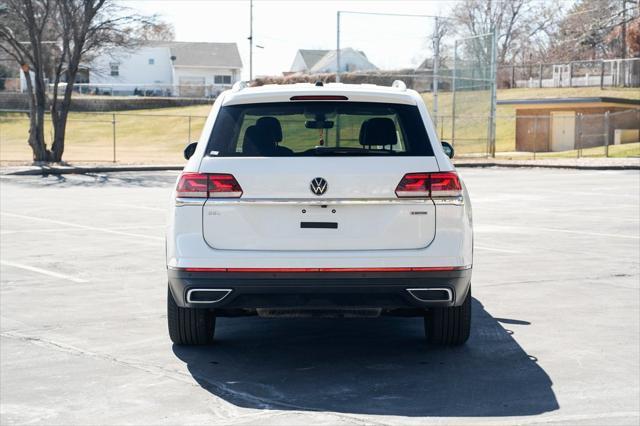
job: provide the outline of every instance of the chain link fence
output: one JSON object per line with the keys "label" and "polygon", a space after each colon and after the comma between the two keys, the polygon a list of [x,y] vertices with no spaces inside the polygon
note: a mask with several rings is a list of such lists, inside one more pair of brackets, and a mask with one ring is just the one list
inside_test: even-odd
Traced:
{"label": "chain link fence", "polygon": [[[640,157],[640,109],[630,109],[620,111],[591,114],[576,113],[572,111],[541,111],[535,114],[496,115],[496,133],[495,154],[497,158],[531,159],[551,157],[563,158],[600,157]],[[487,157],[492,154],[490,147],[485,144],[484,132],[489,116],[456,116],[455,133],[451,131],[452,127],[448,126],[451,116],[440,116],[439,135],[441,139],[451,142],[455,148],[457,157]]]}
{"label": "chain link fence", "polygon": [[[496,115],[496,133],[495,154],[497,158],[530,159],[553,157],[640,157],[640,108],[598,114],[585,114],[570,112],[541,111],[535,114]],[[184,162],[182,152],[186,144],[198,138],[206,119],[205,115],[179,115],[129,112],[131,113],[70,113],[64,159],[68,162],[116,162],[130,164],[180,164]],[[491,148],[487,142],[487,125],[490,117],[486,114],[464,114],[456,115],[454,132],[453,117],[449,114],[439,114],[437,125],[439,137],[454,144],[457,158],[474,157],[487,157],[491,155]],[[0,161],[4,164],[29,164],[33,157],[27,139],[29,125],[28,112],[0,111]],[[46,136],[47,143],[52,143],[50,130]]]}
{"label": "chain link fence", "polygon": [[[117,162],[131,164],[178,164],[184,162],[183,153],[184,146],[198,139],[207,115],[177,115],[157,113],[104,113],[72,112],[68,120],[63,160],[69,162]],[[32,162],[32,153],[27,141],[29,130],[29,112],[0,110],[0,162],[7,164],[20,164]],[[46,143],[50,146],[53,136],[53,132],[49,113],[46,117],[47,131],[45,135]]]}

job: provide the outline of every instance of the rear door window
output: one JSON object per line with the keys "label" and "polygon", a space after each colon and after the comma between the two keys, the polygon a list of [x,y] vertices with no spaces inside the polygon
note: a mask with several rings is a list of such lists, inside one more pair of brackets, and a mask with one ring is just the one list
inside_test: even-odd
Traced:
{"label": "rear door window", "polygon": [[247,104],[222,107],[217,118],[209,141],[208,152],[211,156],[322,156],[368,155],[386,156],[391,155],[420,156],[432,156],[433,152],[419,111],[416,106],[396,104],[349,102],[288,102],[282,103]]}

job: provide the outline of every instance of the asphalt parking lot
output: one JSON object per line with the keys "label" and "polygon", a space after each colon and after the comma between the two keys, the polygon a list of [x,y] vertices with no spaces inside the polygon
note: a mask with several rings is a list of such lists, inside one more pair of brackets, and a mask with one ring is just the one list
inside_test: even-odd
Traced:
{"label": "asphalt parking lot", "polygon": [[473,201],[475,226],[473,330],[469,344],[460,348],[435,348],[425,345],[421,320],[409,318],[348,319],[287,319],[227,318],[218,321],[216,346],[200,348],[173,347],[166,332],[164,249],[163,235],[168,198],[177,173],[167,172],[35,177],[4,177],[0,180],[1,234],[0,259],[1,276],[0,309],[1,317],[0,424],[284,424],[530,424],[637,425],[640,419],[640,173],[636,171],[594,171],[523,169],[460,169]]}

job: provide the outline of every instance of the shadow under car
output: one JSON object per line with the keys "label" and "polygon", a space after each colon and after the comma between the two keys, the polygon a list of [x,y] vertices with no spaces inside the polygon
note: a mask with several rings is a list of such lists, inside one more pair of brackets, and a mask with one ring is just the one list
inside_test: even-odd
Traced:
{"label": "shadow under car", "polygon": [[[322,411],[373,415],[459,417],[476,416],[519,416],[534,415],[559,409],[550,378],[532,357],[527,354],[500,323],[484,310],[482,304],[473,299],[472,336],[464,347],[428,347],[421,318],[382,317],[374,319],[296,319],[219,318],[216,330],[216,345],[200,347],[173,346],[176,357],[185,362],[194,379],[207,391],[238,406],[249,408]],[[512,321],[519,324],[529,324],[525,321]]]}

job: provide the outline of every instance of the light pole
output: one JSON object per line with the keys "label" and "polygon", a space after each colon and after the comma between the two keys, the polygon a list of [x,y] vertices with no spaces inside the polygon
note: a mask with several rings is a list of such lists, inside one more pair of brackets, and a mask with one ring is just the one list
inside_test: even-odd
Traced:
{"label": "light pole", "polygon": [[253,0],[250,0],[250,34],[248,38],[249,42],[249,81],[253,80]]}
{"label": "light pole", "polygon": [[336,82],[339,83],[340,81],[340,15],[341,11],[337,11],[337,38],[336,59]]}

